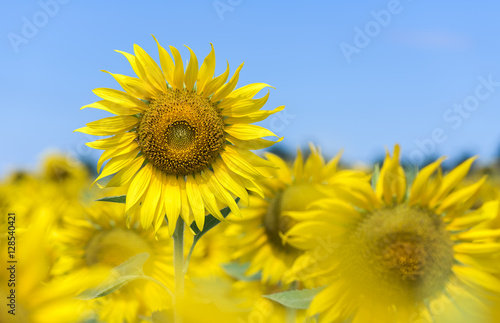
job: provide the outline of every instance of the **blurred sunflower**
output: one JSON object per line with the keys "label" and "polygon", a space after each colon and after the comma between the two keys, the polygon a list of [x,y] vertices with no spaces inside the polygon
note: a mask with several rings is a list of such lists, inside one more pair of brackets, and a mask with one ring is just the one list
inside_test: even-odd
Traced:
{"label": "blurred sunflower", "polygon": [[42,166],[41,180],[55,185],[59,185],[61,194],[65,194],[65,197],[74,198],[79,196],[83,190],[83,188],[87,186],[90,180],[90,175],[88,169],[78,160],[62,153],[51,153],[44,158]]}
{"label": "blurred sunflower", "polygon": [[[111,203],[98,203],[87,209],[85,218],[77,218],[69,219],[55,234],[55,240],[59,247],[58,258],[52,270],[52,274],[57,276],[87,268],[100,268],[108,271],[134,256],[141,253],[149,253],[149,258],[145,263],[143,268],[144,274],[157,280],[172,290],[173,286],[172,250],[171,239],[165,226],[156,232],[152,227],[145,230],[140,228],[138,224],[134,223],[129,227],[125,224],[124,211],[124,205]],[[170,296],[159,284],[144,280],[135,280],[111,294],[95,299],[92,304],[93,309],[98,313],[100,320],[107,322],[138,322],[138,316],[150,316],[153,311],[157,311],[167,308],[171,303]]]}
{"label": "blurred sunflower", "polygon": [[263,179],[259,183],[264,189],[265,198],[251,194],[249,206],[242,209],[242,219],[232,219],[233,223],[228,228],[226,232],[230,240],[234,242],[234,250],[233,257],[243,262],[251,262],[246,274],[253,275],[262,271],[262,281],[272,285],[280,282],[282,276],[292,265],[297,257],[301,255],[301,249],[287,243],[285,238],[295,221],[290,215],[294,213],[306,210],[308,205],[317,200],[331,195],[344,196],[350,192],[350,186],[368,184],[369,177],[359,171],[343,170],[338,170],[339,154],[326,164],[320,152],[315,147],[311,146],[311,153],[305,162],[299,149],[292,167],[279,157],[270,153],[266,154],[267,159],[280,168],[267,170],[268,179]]}
{"label": "blurred sunflower", "polygon": [[[485,178],[471,185],[457,189],[458,185],[466,175],[475,158],[468,159],[444,177],[440,168],[442,158],[422,169],[409,188],[403,169],[399,163],[400,148],[396,145],[393,157],[387,155],[374,190],[370,189],[363,192],[367,199],[376,201],[363,208],[355,207],[343,199],[324,199],[315,204],[295,227],[289,243],[297,247],[313,233],[317,237],[332,240],[327,246],[313,246],[297,263],[294,269],[298,274],[327,276],[331,284],[314,298],[309,310],[310,315],[319,314],[319,322],[408,322],[413,321],[446,322],[487,322],[490,314],[489,304],[499,296],[500,286],[498,259],[500,244],[489,239],[500,236],[500,229],[482,229],[477,226],[495,217],[498,212],[499,201],[489,201],[479,208],[471,210],[477,199]],[[309,271],[310,263],[315,260],[317,265],[313,273]]]}
{"label": "blurred sunflower", "polygon": [[[222,265],[231,261],[229,248],[230,242],[226,239],[224,239],[224,230],[227,226],[227,223],[221,223],[209,231],[197,242],[196,246],[193,250],[192,256],[189,262],[189,267],[186,275],[191,278],[203,278],[218,277],[224,275],[224,271],[221,265]],[[187,249],[191,248],[192,238],[192,233],[187,231],[185,235],[189,237],[185,244]]]}
{"label": "blurred sunflower", "polygon": [[140,46],[134,45],[134,55],[119,51],[128,59],[138,78],[110,73],[125,91],[103,88],[94,89],[94,93],[104,99],[86,106],[110,112],[117,115],[89,123],[85,127],[75,130],[87,134],[112,137],[95,141],[88,144],[92,148],[105,150],[98,163],[98,170],[105,161],[109,160],[96,180],[115,174],[106,186],[128,186],[126,208],[131,222],[138,216],[143,229],[153,224],[157,231],[166,212],[168,220],[169,232],[173,234],[179,213],[188,225],[194,220],[199,229],[203,228],[207,211],[220,219],[224,219],[219,210],[221,205],[229,206],[233,213],[241,214],[233,197],[239,197],[245,202],[249,201],[247,190],[261,192],[254,180],[262,177],[256,166],[273,166],[250,151],[271,146],[275,143],[261,138],[275,135],[267,129],[251,124],[266,119],[269,115],[283,110],[283,105],[271,111],[260,111],[268,98],[269,93],[262,98],[252,99],[256,94],[270,85],[262,83],[251,84],[235,90],[242,64],[227,83],[229,72],[229,64],[222,75],[214,77],[215,57],[213,47],[199,69],[196,55],[190,48],[191,57],[185,70],[179,50],[170,46],[173,58],[157,41],[161,68],[156,63]]}
{"label": "blurred sunflower", "polygon": [[[189,300],[199,304],[204,304],[213,306],[223,313],[233,316],[232,320],[221,321],[214,320],[214,322],[259,322],[274,323],[291,322],[304,323],[306,318],[306,310],[301,310],[291,311],[282,305],[274,302],[262,296],[280,291],[279,287],[264,284],[257,280],[236,280],[232,278],[220,276],[214,279],[198,280],[195,283],[195,288],[191,289]],[[198,317],[198,322],[208,322],[208,320],[203,318],[203,314],[196,311],[190,311],[195,312]],[[191,303],[191,308],[197,305]],[[315,321],[311,320],[307,323],[312,323]]]}
{"label": "blurred sunflower", "polygon": [[[79,162],[59,153],[53,153],[45,157],[42,162],[42,166],[39,172],[18,171],[9,175],[4,181],[0,182],[0,211],[6,208],[5,212],[15,212],[22,215],[18,218],[16,225],[18,230],[26,229],[34,219],[43,209],[44,216],[51,220],[49,226],[58,226],[64,217],[71,217],[81,212],[83,203],[95,198],[91,191],[83,189],[91,183],[89,175],[85,167]],[[2,225],[7,218],[1,218],[0,223]]]}
{"label": "blurred sunflower", "polygon": [[[0,322],[46,323],[48,322],[55,323],[80,322],[90,318],[92,314],[88,309],[85,302],[74,298],[83,290],[97,286],[106,276],[105,272],[96,268],[76,271],[57,277],[53,277],[50,272],[53,261],[54,246],[49,229],[51,224],[50,214],[52,210],[39,205],[37,212],[30,221],[30,226],[24,230],[17,230],[12,234],[5,233],[0,238],[0,247],[6,251],[1,253],[0,260],[5,266],[0,272],[0,296],[2,300],[0,307]],[[14,258],[8,257],[7,246],[10,241],[16,241]],[[17,213],[16,222],[24,215]],[[18,261],[8,263],[8,259]],[[7,238],[15,236],[15,240]]]}

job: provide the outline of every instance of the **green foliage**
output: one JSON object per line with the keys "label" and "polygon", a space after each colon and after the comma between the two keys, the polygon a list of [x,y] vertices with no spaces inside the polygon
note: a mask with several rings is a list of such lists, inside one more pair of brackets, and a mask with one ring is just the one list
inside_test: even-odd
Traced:
{"label": "green foliage", "polygon": [[249,263],[241,264],[237,262],[233,262],[229,263],[223,264],[221,266],[224,271],[230,276],[238,280],[243,281],[256,281],[261,279],[261,274],[260,272],[251,276],[248,276],[244,273],[246,273],[248,269],[250,264]]}
{"label": "green foliage", "polygon": [[263,296],[284,306],[293,309],[308,309],[310,304],[312,300],[324,287],[319,288],[287,291]]}
{"label": "green foliage", "polygon": [[[192,244],[196,244],[199,239],[210,230],[219,224],[220,224],[221,221],[214,217],[214,216],[210,214],[205,217],[205,223],[202,231],[200,231],[196,225],[194,221],[190,226],[191,228],[195,234],[194,239],[194,243]],[[228,216],[231,211],[230,212],[229,206],[225,208],[220,211],[224,218]],[[239,198],[235,201],[238,202]]]}
{"label": "green foliage", "polygon": [[95,200],[97,201],[108,202],[120,203],[125,204],[126,202],[126,195],[122,195],[120,196],[106,197],[99,199]]}
{"label": "green foliage", "polygon": [[97,287],[88,289],[84,291],[77,296],[77,299],[85,300],[89,300],[105,296],[119,289],[132,281],[139,279],[144,279],[152,281],[159,284],[164,288],[167,288],[158,281],[144,274],[143,269],[144,264],[149,257],[149,253],[140,253],[130,258],[121,264],[112,269],[108,277],[100,284]]}

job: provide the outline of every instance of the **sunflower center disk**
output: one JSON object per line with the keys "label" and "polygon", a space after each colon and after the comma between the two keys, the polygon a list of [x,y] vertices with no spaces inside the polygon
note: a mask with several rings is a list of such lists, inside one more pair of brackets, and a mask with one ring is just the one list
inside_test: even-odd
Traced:
{"label": "sunflower center disk", "polygon": [[168,127],[165,135],[166,142],[168,146],[173,147],[179,150],[187,149],[193,144],[196,137],[196,132],[195,128],[191,127],[187,122],[181,121],[180,122],[176,122]]}
{"label": "sunflower center disk", "polygon": [[116,267],[131,257],[143,252],[151,253],[150,245],[142,238],[132,231],[117,228],[110,231],[103,231],[96,234],[89,242],[85,251],[85,258],[86,262],[89,266],[97,264],[106,265],[112,267]]}
{"label": "sunflower center disk", "polygon": [[150,102],[148,111],[143,115],[139,126],[137,130],[140,147],[146,159],[159,169],[170,175],[187,175],[202,171],[208,167],[223,150],[225,141],[223,120],[217,108],[207,99],[201,97],[193,91],[168,89],[168,91]]}
{"label": "sunflower center disk", "polygon": [[291,226],[291,217],[283,217],[281,213],[282,211],[282,192],[278,192],[270,202],[263,220],[264,224],[264,228],[269,242],[274,246],[280,249],[285,250],[292,247],[288,245],[284,245],[281,238],[280,233],[282,234],[289,230]]}
{"label": "sunflower center disk", "polygon": [[289,244],[284,244],[283,241],[282,236],[298,222],[291,217],[283,214],[283,212],[290,211],[305,211],[310,202],[324,196],[314,185],[305,185],[294,185],[281,190],[276,191],[274,197],[270,200],[268,208],[263,220],[264,228],[269,241],[275,248],[288,253],[295,253],[300,251]]}
{"label": "sunflower center disk", "polygon": [[372,292],[374,297],[386,297],[391,300],[412,301],[422,300],[437,293],[443,289],[451,274],[451,268],[453,264],[453,255],[452,242],[440,217],[428,211],[403,205],[379,210],[366,216],[353,230],[342,252],[342,258],[345,264],[347,278],[354,280],[358,287],[366,291]]}
{"label": "sunflower center disk", "polygon": [[403,237],[396,238],[387,245],[382,252],[381,258],[382,260],[382,264],[397,277],[404,281],[408,280],[417,281],[424,273],[424,269],[426,265],[426,260],[427,256],[425,248],[419,241],[415,241],[411,236]]}

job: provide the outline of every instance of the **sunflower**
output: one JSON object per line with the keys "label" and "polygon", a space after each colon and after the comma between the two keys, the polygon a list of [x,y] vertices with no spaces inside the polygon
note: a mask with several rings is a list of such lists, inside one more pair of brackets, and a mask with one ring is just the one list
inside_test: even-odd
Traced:
{"label": "sunflower", "polygon": [[[50,226],[58,226],[64,217],[70,217],[82,211],[82,204],[95,199],[94,194],[88,190],[84,190],[91,182],[86,169],[82,164],[75,160],[71,160],[68,156],[61,154],[49,154],[42,160],[41,172],[30,172],[18,171],[11,174],[4,180],[0,182],[0,211],[9,212],[15,212],[20,215],[16,222],[17,230],[23,230],[30,226],[34,219],[42,213],[50,222]],[[0,225],[4,225],[7,217],[0,219]]]}
{"label": "sunflower", "polygon": [[[52,210],[40,204],[35,215],[30,219],[30,227],[8,234],[7,227],[0,239],[0,247],[6,251],[1,254],[0,259],[5,267],[0,272],[0,279],[3,283],[0,287],[0,296],[3,300],[0,306],[0,322],[52,323],[82,322],[90,318],[92,313],[87,308],[85,302],[74,298],[83,290],[97,286],[106,277],[106,273],[99,269],[85,269],[56,277],[51,276],[50,271],[53,261],[54,245],[50,239],[51,215]],[[12,245],[12,241],[15,241],[15,254],[7,254],[7,247]],[[16,223],[23,215],[16,212]]]}
{"label": "sunflower", "polygon": [[309,203],[333,194],[343,195],[350,190],[349,185],[354,182],[367,182],[367,176],[360,172],[354,171],[338,171],[339,154],[326,164],[318,149],[311,145],[311,153],[304,163],[300,149],[292,166],[289,166],[282,158],[270,153],[265,154],[268,160],[279,166],[279,169],[270,169],[267,173],[269,179],[264,179],[259,182],[264,189],[265,199],[252,193],[249,206],[242,209],[242,219],[232,219],[233,223],[229,227],[226,232],[229,239],[234,242],[234,249],[233,258],[243,262],[251,262],[246,274],[253,275],[262,272],[262,281],[272,285],[281,281],[282,276],[292,265],[297,257],[301,255],[302,251],[287,242],[285,236],[295,222],[290,215],[294,212],[304,211]]}
{"label": "sunflower", "polygon": [[[476,158],[469,159],[444,176],[440,168],[441,158],[421,170],[414,179],[412,185],[407,185],[407,179],[399,161],[400,148],[396,145],[393,158],[388,152],[374,189],[359,190],[358,201],[365,207],[355,206],[343,199],[333,198],[321,200],[304,213],[295,227],[289,242],[296,247],[305,246],[295,242],[313,235],[319,239],[331,239],[327,246],[312,245],[293,270],[307,276],[320,274],[328,278],[331,283],[315,297],[309,309],[310,315],[319,314],[320,322],[486,322],[490,313],[490,303],[498,299],[500,288],[498,258],[500,244],[490,239],[500,235],[500,229],[479,229],[480,224],[497,216],[499,201],[490,201],[478,208],[470,209],[476,202],[485,178],[463,188],[457,188]],[[308,270],[313,262],[315,267],[314,274]]]}
{"label": "sunflower", "polygon": [[[212,279],[198,280],[195,283],[195,288],[191,290],[189,300],[191,302],[197,302],[189,305],[191,309],[198,304],[210,304],[222,312],[232,316],[232,320],[215,320],[212,322],[265,322],[272,323],[291,322],[304,323],[306,318],[306,310],[291,311],[282,305],[261,296],[277,292],[276,291],[280,289],[276,286],[266,285],[257,280],[247,281],[236,280],[232,278],[220,276]],[[208,322],[207,318],[203,318],[204,313],[199,311],[194,311],[198,318],[197,322]],[[313,321],[308,321],[308,323],[313,323]]]}
{"label": "sunflower", "polygon": [[[209,278],[224,275],[224,271],[222,265],[231,261],[230,254],[230,241],[224,238],[224,231],[228,224],[229,223],[221,223],[209,231],[196,244],[196,248],[193,249],[192,257],[190,258],[188,271],[186,273],[190,279],[197,278]],[[186,231],[187,240],[185,244],[187,250],[189,249],[193,240],[191,232]]]}
{"label": "sunflower", "polygon": [[109,159],[96,180],[115,174],[107,184],[108,187],[128,186],[126,209],[131,222],[138,216],[144,229],[153,224],[157,231],[165,215],[168,219],[169,234],[173,234],[179,213],[188,225],[194,220],[199,229],[203,229],[206,213],[210,213],[221,220],[220,206],[229,206],[234,214],[240,214],[235,196],[248,203],[248,190],[262,192],[254,180],[262,177],[256,166],[274,166],[250,151],[268,147],[275,143],[261,137],[275,136],[271,131],[251,123],[261,121],[285,107],[281,106],[271,111],[261,111],[270,93],[259,99],[252,98],[261,90],[270,86],[263,83],[250,84],[235,90],[242,64],[228,81],[229,65],[221,75],[214,77],[215,57],[213,47],[199,69],[196,54],[189,48],[191,55],[185,70],[179,51],[170,45],[171,56],[157,41],[161,68],[155,62],[140,46],[134,45],[134,55],[120,51],[128,60],[138,78],[110,73],[125,91],[103,88],[94,89],[94,93],[103,99],[82,108],[90,107],[107,111],[117,115],[88,123],[86,127],[75,130],[86,134],[111,137],[88,143],[90,147],[104,151],[98,163],[98,171],[104,162]]}
{"label": "sunflower", "polygon": [[[55,240],[59,248],[57,261],[52,269],[52,275],[57,277],[69,272],[97,268],[105,270],[109,270],[119,265],[131,257],[144,252],[149,254],[149,258],[145,263],[143,268],[144,274],[160,282],[169,289],[173,290],[173,276],[171,239],[165,226],[155,233],[152,227],[144,230],[136,223],[128,227],[125,222],[123,204],[105,203],[98,203],[87,209],[85,218],[77,218],[67,219],[62,228],[55,232]],[[163,289],[160,284],[144,280],[135,280],[116,291],[110,294],[92,301],[92,308],[98,313],[100,320],[107,322],[139,322],[138,316],[150,316],[153,311],[158,311],[169,307],[171,303],[169,293]]]}

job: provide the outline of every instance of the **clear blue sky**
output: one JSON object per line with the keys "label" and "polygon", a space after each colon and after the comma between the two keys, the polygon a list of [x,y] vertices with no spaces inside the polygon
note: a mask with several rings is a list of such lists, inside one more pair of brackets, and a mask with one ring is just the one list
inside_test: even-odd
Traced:
{"label": "clear blue sky", "polygon": [[[500,3],[496,1],[436,1],[426,0],[314,1],[189,0],[185,1],[70,1],[43,0],[39,1],[11,1],[4,3],[0,12],[0,79],[2,119],[0,149],[0,175],[16,166],[33,167],[48,148],[81,153],[85,158],[98,158],[99,152],[81,147],[89,138],[71,131],[106,115],[103,111],[79,110],[82,105],[97,101],[91,90],[98,87],[119,88],[111,76],[98,71],[104,69],[115,73],[132,74],[129,64],[115,49],[130,51],[136,42],[157,58],[156,45],[150,34],[154,34],[163,45],[189,46],[202,58],[209,52],[209,42],[215,45],[219,74],[228,59],[233,71],[240,62],[245,62],[239,85],[263,81],[275,86],[266,108],[287,105],[286,114],[263,123],[285,139],[280,145],[288,149],[294,149],[311,141],[320,145],[328,156],[343,148],[345,161],[371,161],[382,153],[385,146],[401,143],[404,155],[417,161],[427,155],[445,154],[454,158],[466,151],[479,154],[485,163],[498,151],[500,140],[500,86],[500,40]],[[187,58],[187,49],[180,51]]]}

